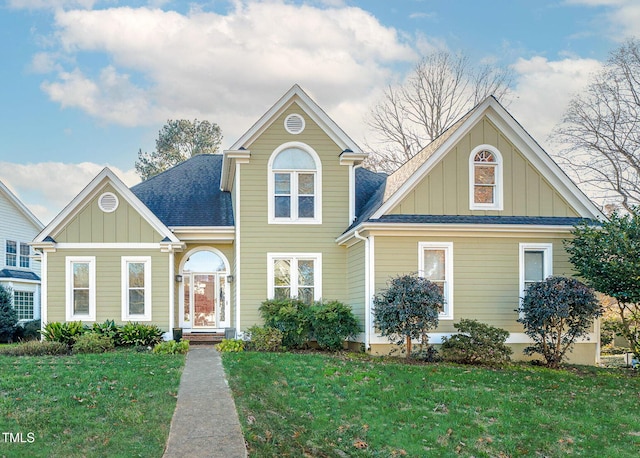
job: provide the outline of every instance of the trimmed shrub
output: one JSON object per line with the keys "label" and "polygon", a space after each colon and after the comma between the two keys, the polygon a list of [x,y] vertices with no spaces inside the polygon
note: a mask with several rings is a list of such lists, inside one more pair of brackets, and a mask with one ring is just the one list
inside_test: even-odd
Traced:
{"label": "trimmed shrub", "polygon": [[245,343],[242,339],[223,339],[220,343],[215,346],[218,351],[223,352],[240,352],[244,351],[244,347]]}
{"label": "trimmed shrub", "polygon": [[181,340],[179,341],[171,340],[169,341],[164,341],[159,343],[154,346],[153,351],[154,354],[159,354],[163,355],[170,354],[186,354],[189,349],[189,340]]}
{"label": "trimmed shrub", "polygon": [[311,332],[310,309],[309,305],[302,301],[297,299],[290,299],[280,300],[272,299],[263,302],[259,309],[261,315],[266,325],[280,330],[283,334],[283,345],[287,348],[292,348],[296,349],[305,347],[308,341]]}
{"label": "trimmed shrub", "polygon": [[76,337],[75,341],[72,347],[73,353],[102,353],[113,350],[115,346],[112,338],[108,336],[99,334],[94,332],[88,332]]}
{"label": "trimmed shrub", "polygon": [[9,342],[13,337],[14,333],[18,321],[18,317],[16,312],[12,305],[12,295],[11,290],[0,285],[0,342]]}
{"label": "trimmed shrub", "polygon": [[80,321],[73,322],[55,322],[47,323],[44,327],[42,334],[45,340],[50,341],[60,342],[65,344],[69,347],[71,347],[75,341],[76,338],[87,331],[87,330]]}
{"label": "trimmed shrub", "polygon": [[14,345],[4,346],[0,347],[0,355],[15,356],[46,356],[65,355],[69,354],[69,348],[67,344],[61,342],[51,341],[43,341],[33,340]]}
{"label": "trimmed shrub", "polygon": [[438,326],[439,314],[444,305],[444,298],[438,285],[414,274],[412,275],[402,275],[392,278],[388,283],[388,287],[374,297],[374,324],[377,329],[392,342],[398,345],[406,344],[407,357],[411,357],[412,339],[420,339],[423,345],[427,344],[428,339],[427,332]]}
{"label": "trimmed shrub", "polygon": [[247,350],[273,352],[282,351],[283,333],[279,329],[268,326],[253,326],[245,331],[245,336],[248,340],[246,347]]}
{"label": "trimmed shrub", "polygon": [[560,365],[566,356],[567,352],[571,350],[577,339],[586,337],[595,318],[599,317],[603,312],[602,307],[595,295],[593,290],[574,278],[558,277],[549,277],[545,281],[529,284],[521,308],[522,315],[517,321],[523,324],[525,333],[533,340],[534,344],[525,348],[523,353],[528,354],[540,353],[545,359],[547,367],[556,368]]}
{"label": "trimmed shrub", "polygon": [[360,327],[358,321],[351,311],[351,308],[340,302],[336,301],[332,301],[327,303],[315,303],[310,310],[310,318],[312,334],[321,349],[335,350],[342,350],[344,341],[348,338],[356,336],[360,331]]}
{"label": "trimmed shrub", "polygon": [[508,331],[469,319],[464,319],[453,325],[459,333],[448,338],[444,337],[440,352],[443,358],[447,361],[465,364],[476,364],[499,365],[509,361],[512,350],[505,343],[509,335]]}

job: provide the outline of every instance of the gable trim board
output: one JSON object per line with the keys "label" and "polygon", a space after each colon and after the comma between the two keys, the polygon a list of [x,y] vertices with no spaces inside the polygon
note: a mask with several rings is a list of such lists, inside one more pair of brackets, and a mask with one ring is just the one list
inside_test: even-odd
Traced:
{"label": "gable trim board", "polygon": [[44,229],[40,233],[33,241],[37,244],[44,242],[47,237],[55,237],[69,221],[79,213],[92,198],[96,197],[108,184],[112,185],[125,200],[130,205],[149,223],[154,230],[169,241],[181,245],[180,240],[144,205],[122,181],[108,168],[104,168]]}
{"label": "gable trim board", "polygon": [[12,193],[6,185],[0,180],[0,193],[4,194],[9,201],[37,228],[41,230],[44,226],[42,222],[20,201],[16,195]]}
{"label": "gable trim board", "polygon": [[369,219],[377,219],[384,215],[394,208],[433,168],[476,124],[483,116],[487,116],[532,163],[568,201],[579,213],[585,217],[601,220],[606,219],[603,214],[569,178],[540,146],[504,108],[494,97],[489,97],[470,112],[459,126],[452,127],[453,130],[444,141],[400,187],[389,195],[385,192],[383,204],[373,214]]}
{"label": "gable trim board", "polygon": [[308,116],[321,127],[324,132],[340,147],[342,151],[349,150],[354,153],[365,155],[356,144],[322,109],[316,102],[312,100],[298,84],[295,84],[242,136],[233,144],[230,150],[241,150],[249,147],[274,120],[293,104],[297,103],[304,112]]}

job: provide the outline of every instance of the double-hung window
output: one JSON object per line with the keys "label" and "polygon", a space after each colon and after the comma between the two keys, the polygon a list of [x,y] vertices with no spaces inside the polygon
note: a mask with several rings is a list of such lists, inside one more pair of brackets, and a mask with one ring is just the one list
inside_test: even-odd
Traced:
{"label": "double-hung window", "polygon": [[8,266],[13,267],[17,266],[17,245],[18,245],[16,241],[6,240],[5,247],[5,264]]}
{"label": "double-hung window", "polygon": [[5,264],[10,267],[30,268],[30,248],[28,244],[10,240],[6,240],[5,245]]}
{"label": "double-hung window", "polygon": [[121,257],[122,309],[122,321],[147,321],[151,320],[151,258],[147,256],[141,257]]}
{"label": "double-hung window", "polygon": [[25,243],[21,243],[19,251],[20,251],[19,263],[20,267],[25,268],[29,268],[30,266],[30,249],[29,245]]}
{"label": "double-hung window", "polygon": [[307,254],[285,254],[269,253],[268,258],[268,271],[269,297],[275,299],[282,299],[297,298],[308,304],[321,299],[321,254],[317,253]]}
{"label": "double-hung window", "polygon": [[66,313],[67,322],[76,320],[85,321],[95,321],[96,317],[96,262],[95,257],[89,256],[85,257],[66,257],[66,294],[67,298]]}
{"label": "double-hung window", "polygon": [[269,222],[274,223],[321,223],[321,209],[320,188],[321,178],[319,162],[316,155],[302,147],[289,145],[283,149],[276,150],[270,161],[269,192]]}
{"label": "double-hung window", "polygon": [[436,284],[440,289],[445,300],[444,308],[440,314],[440,319],[453,319],[453,243],[449,242],[419,242],[418,271],[419,275]]}
{"label": "double-hung window", "polygon": [[519,258],[520,268],[519,266],[520,286],[520,297],[523,298],[529,285],[533,283],[542,281],[552,275],[552,253],[553,245],[550,243],[520,243],[519,248],[520,253]]}
{"label": "double-hung window", "polygon": [[490,145],[481,145],[473,150],[469,159],[470,168],[469,166],[470,209],[475,210],[503,210],[502,197],[502,160],[499,151]]}

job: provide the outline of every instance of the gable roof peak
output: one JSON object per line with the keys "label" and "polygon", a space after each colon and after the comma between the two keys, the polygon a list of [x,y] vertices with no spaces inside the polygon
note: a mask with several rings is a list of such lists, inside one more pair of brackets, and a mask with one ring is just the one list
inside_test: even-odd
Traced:
{"label": "gable roof peak", "polygon": [[9,188],[0,181],[0,195],[5,195],[9,202],[13,204],[37,229],[41,230],[44,226],[43,224],[28,208]]}
{"label": "gable roof peak", "polygon": [[253,126],[228,149],[233,150],[249,149],[251,144],[273,123],[275,119],[291,106],[295,102],[342,150],[351,149],[354,153],[365,154],[359,147],[327,114],[308,94],[304,91],[300,85],[296,83],[282,96],[276,102]]}

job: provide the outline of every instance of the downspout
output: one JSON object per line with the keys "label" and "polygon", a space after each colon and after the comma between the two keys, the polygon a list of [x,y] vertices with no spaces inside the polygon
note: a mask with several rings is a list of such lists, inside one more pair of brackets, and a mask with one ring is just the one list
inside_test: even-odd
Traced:
{"label": "downspout", "polygon": [[173,333],[175,325],[175,259],[175,253],[173,247],[171,247],[169,253],[169,331],[169,335],[167,340],[173,340]]}
{"label": "downspout", "polygon": [[369,249],[370,245],[368,237],[364,237],[360,235],[358,230],[354,230],[354,237],[365,242],[365,340],[364,345],[367,352],[370,348],[371,313],[370,274],[370,269],[369,260],[370,256]]}

